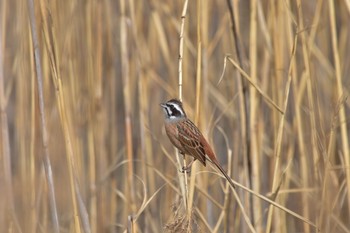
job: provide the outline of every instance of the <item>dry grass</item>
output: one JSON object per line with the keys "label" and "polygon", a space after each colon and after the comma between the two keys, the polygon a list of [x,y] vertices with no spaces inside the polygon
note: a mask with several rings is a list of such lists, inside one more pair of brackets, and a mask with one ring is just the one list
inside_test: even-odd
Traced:
{"label": "dry grass", "polygon": [[[210,1],[204,0],[188,1],[94,1],[0,0],[0,105],[1,109],[0,206],[0,232],[301,232],[350,232],[350,169],[349,124],[350,102],[348,98],[350,86],[350,4],[348,0],[280,1]],[[210,165],[206,169],[196,162],[190,175],[178,172],[183,162],[169,142],[162,127],[163,116],[159,104],[171,98],[181,96],[188,114],[200,127],[215,149],[221,163],[238,185],[234,191]]]}

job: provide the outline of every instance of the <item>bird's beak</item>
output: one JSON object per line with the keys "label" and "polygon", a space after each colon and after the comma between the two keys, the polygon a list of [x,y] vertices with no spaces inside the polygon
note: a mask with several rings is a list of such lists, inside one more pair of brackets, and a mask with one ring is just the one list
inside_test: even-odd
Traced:
{"label": "bird's beak", "polygon": [[165,103],[161,103],[160,106],[164,108],[166,107],[166,104]]}

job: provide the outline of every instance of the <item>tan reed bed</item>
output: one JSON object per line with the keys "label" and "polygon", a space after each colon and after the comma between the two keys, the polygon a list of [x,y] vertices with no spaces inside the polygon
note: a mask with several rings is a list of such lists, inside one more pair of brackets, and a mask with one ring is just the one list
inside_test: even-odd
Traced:
{"label": "tan reed bed", "polygon": [[[350,5],[348,0],[282,1],[262,0],[240,1],[137,1],[131,0],[109,1],[89,1],[1,0],[0,5],[0,105],[1,109],[0,204],[0,232],[302,232],[350,232],[350,182],[349,123],[350,103],[348,99],[350,83]],[[163,129],[163,114],[158,104],[174,97],[182,98],[188,115],[199,127],[215,150],[220,162],[237,184],[235,191],[211,166],[204,167],[195,162],[190,175],[179,172],[184,162],[169,142]]]}

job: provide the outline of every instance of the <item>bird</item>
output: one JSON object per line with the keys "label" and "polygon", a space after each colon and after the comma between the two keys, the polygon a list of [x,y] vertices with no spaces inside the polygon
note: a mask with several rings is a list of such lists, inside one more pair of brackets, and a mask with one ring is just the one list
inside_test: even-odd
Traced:
{"label": "bird", "polygon": [[181,101],[177,99],[172,99],[160,104],[164,112],[164,120],[165,130],[168,137],[171,142],[179,151],[183,156],[188,155],[192,156],[193,160],[187,166],[182,168],[183,172],[188,171],[191,167],[194,161],[199,160],[202,165],[206,166],[206,161],[210,162],[216,166],[233,188],[236,188],[230,176],[226,172],[220,164],[213,150],[201,132],[195,124],[188,118],[184,109]]}

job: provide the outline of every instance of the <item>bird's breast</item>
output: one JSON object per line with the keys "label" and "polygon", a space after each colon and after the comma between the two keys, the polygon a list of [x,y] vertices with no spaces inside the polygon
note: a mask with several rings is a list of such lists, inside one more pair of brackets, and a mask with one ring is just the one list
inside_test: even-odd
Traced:
{"label": "bird's breast", "polygon": [[182,152],[185,153],[185,150],[181,144],[181,143],[178,139],[178,131],[177,124],[175,123],[166,122],[165,125],[165,129],[170,141],[172,142],[172,144]]}

